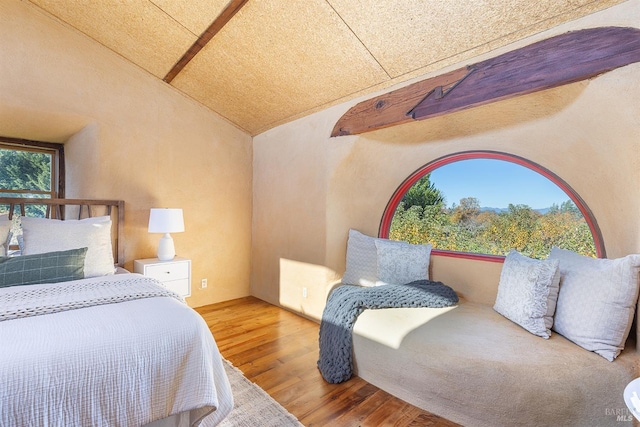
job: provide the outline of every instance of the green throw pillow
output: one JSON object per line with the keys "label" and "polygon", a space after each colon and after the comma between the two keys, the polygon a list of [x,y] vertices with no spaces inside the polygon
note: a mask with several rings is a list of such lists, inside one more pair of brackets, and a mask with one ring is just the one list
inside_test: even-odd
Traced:
{"label": "green throw pillow", "polygon": [[60,282],[80,279],[84,278],[84,264],[87,248],[79,248],[70,250],[12,257],[0,257],[0,287],[9,287],[9,286]]}

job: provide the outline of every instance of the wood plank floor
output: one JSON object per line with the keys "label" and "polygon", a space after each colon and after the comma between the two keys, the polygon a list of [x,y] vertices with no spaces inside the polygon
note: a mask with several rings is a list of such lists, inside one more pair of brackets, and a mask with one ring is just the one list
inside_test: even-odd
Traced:
{"label": "wood plank floor", "polygon": [[322,426],[427,426],[449,427],[457,425],[398,399],[357,377],[340,384],[330,384],[324,381],[317,368],[319,324],[252,297],[248,297],[202,307],[196,309],[206,321],[215,338],[222,355],[242,371],[246,377],[260,386],[307,427]]}

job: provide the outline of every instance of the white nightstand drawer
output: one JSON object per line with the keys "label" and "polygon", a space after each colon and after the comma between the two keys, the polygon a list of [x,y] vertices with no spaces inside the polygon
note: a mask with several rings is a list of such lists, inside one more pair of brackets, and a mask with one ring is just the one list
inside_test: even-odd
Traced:
{"label": "white nightstand drawer", "polygon": [[184,297],[190,296],[191,292],[191,260],[189,259],[176,257],[173,261],[161,261],[156,258],[150,259],[134,260],[134,272],[159,280],[166,287],[174,291]]}
{"label": "white nightstand drawer", "polygon": [[174,280],[168,281],[163,282],[163,284],[166,288],[179,294],[183,296],[188,296],[190,293],[189,285],[189,281],[186,277],[185,279]]}
{"label": "white nightstand drawer", "polygon": [[189,274],[189,262],[178,262],[176,263],[166,263],[150,265],[146,266],[144,274],[147,276],[158,279],[162,282],[188,278]]}

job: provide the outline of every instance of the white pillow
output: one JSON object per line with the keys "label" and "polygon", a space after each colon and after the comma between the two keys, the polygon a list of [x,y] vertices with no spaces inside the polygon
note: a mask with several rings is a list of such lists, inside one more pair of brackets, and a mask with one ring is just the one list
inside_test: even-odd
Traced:
{"label": "white pillow", "polygon": [[342,279],[342,283],[351,285],[370,286],[375,286],[377,281],[377,255],[375,243],[376,238],[367,236],[350,228],[347,246],[346,270]]}
{"label": "white pillow", "polygon": [[8,219],[8,215],[0,215],[0,256],[6,256],[9,243],[9,239],[10,233],[12,226],[13,221]]}
{"label": "white pillow", "polygon": [[114,261],[112,249],[111,230],[111,220],[109,215],[79,220],[63,220],[21,217],[24,238],[22,255],[61,251],[86,247],[88,248],[85,259],[85,267],[84,271],[85,277],[93,277],[114,274]]}
{"label": "white pillow", "polygon": [[538,260],[529,258],[512,249],[506,256],[501,273],[497,296],[494,306],[494,310],[533,334],[540,336],[546,339],[550,337],[558,294],[560,277],[558,260]]}
{"label": "white pillow", "polygon": [[374,242],[377,250],[377,268],[378,284],[406,284],[418,280],[429,280],[428,270],[432,245],[415,245],[404,242],[381,239],[378,239]]}
{"label": "white pillow", "polygon": [[[414,280],[428,279],[428,268],[431,249],[431,245],[413,245],[403,242],[371,237],[350,228],[347,246],[346,270],[342,279],[342,283],[347,284],[365,286],[377,286],[389,283],[399,283],[404,284]],[[399,276],[395,279],[391,278],[393,274],[389,269],[394,267],[388,264],[398,262],[407,262],[404,258],[408,254],[419,256],[420,260],[417,264],[410,266],[403,265],[402,269],[405,273],[403,277]],[[378,242],[389,243],[379,252],[376,246]],[[379,279],[379,274],[382,267],[384,277],[389,281]],[[420,274],[409,274],[410,269],[415,269]],[[396,248],[405,248],[401,253],[396,252]],[[419,277],[419,279],[403,280],[413,277]],[[382,252],[382,266],[379,256]]]}
{"label": "white pillow", "polygon": [[640,268],[640,255],[635,254],[616,259],[596,259],[554,247],[551,252],[549,258],[558,260],[561,274],[560,288],[553,329],[570,340],[588,350],[593,351],[610,361],[614,360],[622,350],[630,330],[638,297],[638,272]]}

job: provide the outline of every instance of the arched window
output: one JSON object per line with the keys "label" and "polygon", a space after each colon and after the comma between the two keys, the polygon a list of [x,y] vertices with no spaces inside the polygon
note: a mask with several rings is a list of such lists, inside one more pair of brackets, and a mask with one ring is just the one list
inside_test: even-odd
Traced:
{"label": "arched window", "polygon": [[552,246],[556,246],[590,256],[606,257],[601,234],[593,215],[579,195],[564,181],[546,168],[518,156],[492,151],[468,151],[445,156],[423,166],[406,179],[394,193],[384,212],[379,231],[380,237],[417,243],[431,243],[436,254],[501,262],[510,249],[515,249],[532,258],[546,258]]}

